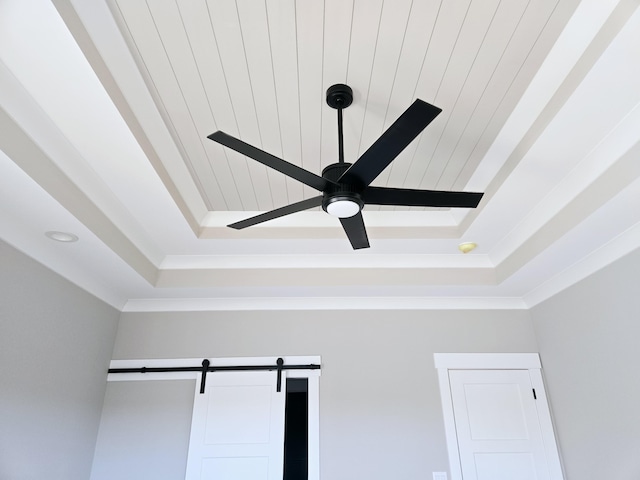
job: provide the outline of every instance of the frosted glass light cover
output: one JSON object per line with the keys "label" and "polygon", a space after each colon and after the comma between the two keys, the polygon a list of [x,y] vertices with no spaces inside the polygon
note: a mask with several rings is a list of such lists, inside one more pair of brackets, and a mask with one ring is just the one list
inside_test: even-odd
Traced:
{"label": "frosted glass light cover", "polygon": [[340,218],[346,218],[351,217],[357,214],[360,210],[360,204],[351,200],[345,199],[334,201],[327,205],[327,212],[333,216]]}

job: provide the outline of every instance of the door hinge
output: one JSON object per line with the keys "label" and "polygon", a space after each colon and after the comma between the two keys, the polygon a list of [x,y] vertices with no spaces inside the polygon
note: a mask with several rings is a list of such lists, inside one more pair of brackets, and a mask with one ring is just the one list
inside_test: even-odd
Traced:
{"label": "door hinge", "polygon": [[533,395],[534,400],[537,400],[537,396],[536,393],[535,388],[532,389]]}

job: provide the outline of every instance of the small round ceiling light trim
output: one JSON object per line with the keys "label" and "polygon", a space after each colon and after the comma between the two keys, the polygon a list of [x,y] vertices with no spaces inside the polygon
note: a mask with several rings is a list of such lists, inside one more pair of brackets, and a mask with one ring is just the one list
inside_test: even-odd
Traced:
{"label": "small round ceiling light trim", "polygon": [[458,249],[464,254],[468,253],[475,249],[477,246],[477,244],[473,242],[465,242],[460,244],[459,243]]}
{"label": "small round ceiling light trim", "polygon": [[71,233],[66,232],[54,231],[49,231],[44,234],[50,239],[60,242],[66,243],[70,243],[78,241],[79,237]]}

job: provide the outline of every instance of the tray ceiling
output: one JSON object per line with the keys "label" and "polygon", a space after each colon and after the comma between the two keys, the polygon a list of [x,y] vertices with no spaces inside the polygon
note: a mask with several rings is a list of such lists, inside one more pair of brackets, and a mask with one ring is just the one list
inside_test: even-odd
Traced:
{"label": "tray ceiling", "polygon": [[[636,1],[518,0],[399,0],[395,1],[191,0],[39,0],[37,10],[13,0],[0,5],[0,77],[2,198],[5,206],[0,237],[120,309],[148,308],[153,302],[204,301],[224,303],[230,299],[263,299],[268,306],[299,305],[302,299],[331,298],[348,309],[347,297],[365,309],[386,297],[390,305],[423,306],[436,300],[484,299],[485,305],[529,306],[638,246],[639,171],[635,161],[640,137],[640,70],[638,66],[640,19]],[[315,173],[337,160],[336,112],[324,103],[327,87],[344,82],[354,90],[354,102],[344,113],[346,162],[354,162],[417,97],[444,110],[374,182],[376,186],[486,192],[478,209],[433,209],[367,206],[363,213],[372,249],[353,253],[338,222],[320,210],[303,212],[239,232],[226,228],[226,224],[318,194],[313,190],[205,138],[218,129]],[[70,230],[82,239],[65,250],[41,237],[45,230]],[[476,251],[463,256],[456,248],[463,240],[479,243]]]}

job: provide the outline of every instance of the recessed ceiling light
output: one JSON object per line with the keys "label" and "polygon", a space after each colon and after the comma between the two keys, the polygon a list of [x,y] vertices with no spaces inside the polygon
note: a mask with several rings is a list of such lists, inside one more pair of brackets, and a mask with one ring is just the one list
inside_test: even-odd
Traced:
{"label": "recessed ceiling light", "polygon": [[478,244],[471,242],[465,242],[460,244],[459,245],[458,247],[461,252],[465,254],[470,252],[476,248]]}
{"label": "recessed ceiling light", "polygon": [[44,234],[49,238],[56,241],[69,243],[78,241],[78,236],[70,233],[65,232],[53,231],[49,231]]}

